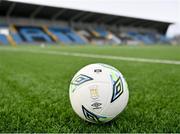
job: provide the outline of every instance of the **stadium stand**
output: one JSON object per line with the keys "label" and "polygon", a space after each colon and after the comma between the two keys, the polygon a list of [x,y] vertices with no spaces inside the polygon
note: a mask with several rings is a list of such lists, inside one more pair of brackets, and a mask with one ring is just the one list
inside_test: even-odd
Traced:
{"label": "stadium stand", "polygon": [[0,25],[0,44],[8,44],[9,42],[7,36],[9,33],[8,29],[8,25],[2,25],[4,24]]}
{"label": "stadium stand", "polygon": [[25,42],[29,43],[42,42],[53,43],[52,39],[40,28],[34,27],[19,27],[18,30],[20,32],[18,32],[20,36],[21,36],[24,41]]}
{"label": "stadium stand", "polygon": [[48,30],[54,35],[58,38],[58,40],[64,43],[73,43],[80,44],[84,44],[85,42],[81,37],[70,28],[68,27],[49,27]]}
{"label": "stadium stand", "polygon": [[[0,18],[3,22],[0,21],[0,44],[13,44],[11,45],[27,43],[32,44],[44,43],[53,44],[59,42],[63,44],[101,44],[145,44],[164,43],[168,43],[171,41],[165,35],[165,34],[170,23],[166,22],[153,21],[127,17],[118,16],[106,14],[94,13],[90,12],[64,8],[51,7],[39,5],[34,5],[25,3],[21,3],[10,1],[1,1],[0,8]],[[21,11],[22,6],[25,10]],[[48,8],[48,13],[46,12]]]}
{"label": "stadium stand", "polygon": [[0,43],[3,44],[8,44],[8,41],[6,36],[2,34],[0,34]]}

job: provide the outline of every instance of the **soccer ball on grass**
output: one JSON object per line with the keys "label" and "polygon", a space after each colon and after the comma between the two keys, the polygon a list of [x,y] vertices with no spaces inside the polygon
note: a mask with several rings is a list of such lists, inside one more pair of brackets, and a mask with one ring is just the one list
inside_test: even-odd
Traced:
{"label": "soccer ball on grass", "polygon": [[98,63],[96,64],[91,64],[84,67],[76,73],[72,80],[70,84],[69,93],[70,97],[70,101],[73,109],[76,113],[78,115],[83,119],[90,122],[95,123],[100,123],[107,122],[111,120],[116,117],[119,113],[121,113],[126,106],[129,98],[128,86],[122,74],[115,68],[109,65],[105,64]]}

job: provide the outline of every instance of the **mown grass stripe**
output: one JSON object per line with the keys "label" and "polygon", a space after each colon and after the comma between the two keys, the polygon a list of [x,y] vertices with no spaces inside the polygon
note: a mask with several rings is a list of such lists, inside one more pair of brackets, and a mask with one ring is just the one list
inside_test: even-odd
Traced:
{"label": "mown grass stripe", "polygon": [[39,50],[29,49],[11,48],[7,48],[3,47],[4,48],[0,48],[0,50],[3,50],[17,52],[28,52],[33,53],[50,54],[58,55],[69,56],[82,57],[91,58],[108,59],[115,60],[132,61],[137,62],[154,63],[167,64],[180,65],[180,61],[176,60],[157,59],[138,58],[130,57],[117,56],[107,55],[91,54],[82,53],[72,52],[62,52],[46,50],[41,50],[43,51]]}

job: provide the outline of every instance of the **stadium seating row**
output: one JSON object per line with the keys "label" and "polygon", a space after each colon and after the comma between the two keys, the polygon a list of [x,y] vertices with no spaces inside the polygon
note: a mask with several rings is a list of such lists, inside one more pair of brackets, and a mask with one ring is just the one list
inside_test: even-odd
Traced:
{"label": "stadium seating row", "polygon": [[[52,44],[58,42],[60,42],[66,44],[83,44],[87,43],[102,44],[118,44],[125,43],[130,44],[130,42],[132,42],[150,44],[158,43],[159,42],[168,43],[169,41],[165,36],[155,33],[148,32],[146,33],[133,32],[131,31],[127,32],[115,33],[109,30],[107,30],[103,27],[90,28],[84,29],[73,29],[69,27],[49,27],[45,26],[41,27],[25,26],[16,26],[12,25],[10,26],[6,26],[0,27],[0,44],[14,44],[12,43],[20,44],[27,43],[32,44],[36,44],[42,42]],[[9,32],[5,33],[1,31],[5,30]]]}

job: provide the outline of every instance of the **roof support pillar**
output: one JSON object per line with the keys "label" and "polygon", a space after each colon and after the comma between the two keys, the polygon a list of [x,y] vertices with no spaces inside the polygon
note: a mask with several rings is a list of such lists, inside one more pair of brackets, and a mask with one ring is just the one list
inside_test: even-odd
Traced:
{"label": "roof support pillar", "polygon": [[9,18],[14,9],[16,5],[16,3],[12,3],[9,8],[6,14],[6,17]]}
{"label": "roof support pillar", "polygon": [[32,12],[32,14],[30,16],[31,19],[35,18],[36,15],[42,10],[43,6],[40,6],[36,8],[34,12]]}
{"label": "roof support pillar", "polygon": [[61,10],[52,16],[51,20],[54,21],[67,10],[65,9],[63,9]]}

